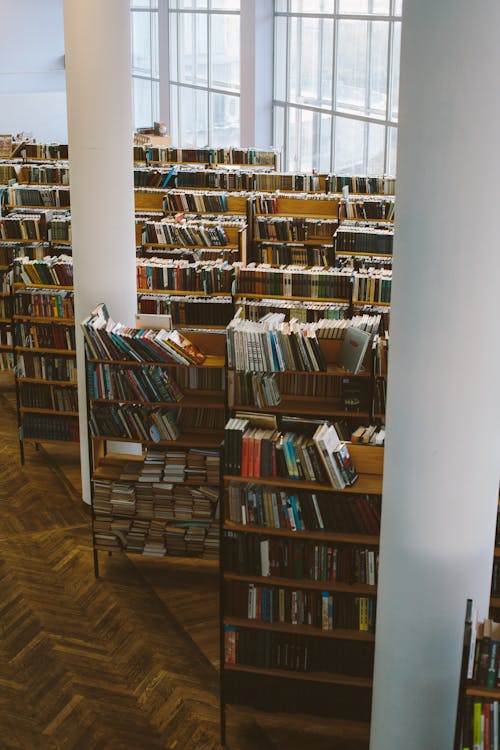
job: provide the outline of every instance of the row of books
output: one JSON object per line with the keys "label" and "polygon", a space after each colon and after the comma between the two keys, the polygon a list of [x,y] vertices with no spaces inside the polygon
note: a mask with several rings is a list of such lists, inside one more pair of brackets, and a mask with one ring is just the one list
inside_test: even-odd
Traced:
{"label": "row of books", "polygon": [[160,162],[171,163],[194,163],[224,165],[250,165],[276,167],[279,161],[279,151],[272,149],[262,149],[234,147],[218,148],[179,148],[168,146],[154,146],[146,145],[134,151],[134,158],[139,154],[141,148],[145,161],[152,163]]}
{"label": "row of books", "polygon": [[232,297],[219,296],[216,298],[191,296],[161,295],[157,294],[151,295],[140,293],[138,297],[138,311],[150,314],[167,314],[171,316],[173,325],[203,325],[226,326],[233,317],[234,313],[234,306]]}
{"label": "row of books", "polygon": [[0,246],[0,265],[12,265],[17,258],[26,258],[32,260],[43,260],[49,251],[49,246],[51,254],[62,254],[68,251],[68,247],[58,248],[56,244],[50,245],[49,241],[14,243],[10,244],[8,239],[5,244]]}
{"label": "row of books", "polygon": [[0,297],[0,318],[9,319],[11,318],[13,312],[12,297]]}
{"label": "row of books", "polygon": [[89,399],[104,399],[125,401],[154,402],[178,402],[185,396],[178,385],[166,369],[155,366],[146,366],[142,368],[128,368],[111,364],[88,362],[87,367],[87,394]]}
{"label": "row of books", "polygon": [[246,201],[251,195],[245,192],[232,193],[228,195],[226,192],[213,192],[193,191],[187,192],[183,190],[172,189],[163,197],[163,210],[165,213],[172,212],[215,213],[222,213],[228,211],[228,198],[242,198]]}
{"label": "row of books", "polygon": [[257,262],[273,265],[285,265],[294,264],[305,266],[329,266],[333,265],[333,244],[323,244],[316,246],[308,246],[297,244],[284,244],[276,243],[262,244],[258,245],[256,250]]}
{"label": "row of books", "polygon": [[[372,676],[374,656],[373,644],[365,642],[338,641],[334,639],[317,638],[295,634],[273,633],[225,624],[224,629],[225,664],[242,664],[259,669],[273,669],[286,671],[342,674],[368,678]],[[296,685],[289,695],[281,679],[272,693],[278,695],[285,691],[286,699],[280,710],[285,711],[290,710],[290,701],[296,693]],[[313,683],[309,683],[304,693],[300,691],[299,695],[310,695]],[[335,603],[342,608],[346,605],[336,597],[332,604],[335,612]],[[242,683],[244,677],[247,681],[248,676],[237,672],[238,683]],[[297,703],[295,711],[304,711],[304,703]],[[269,705],[270,696],[266,691],[264,707]],[[330,711],[324,714],[331,717],[332,698],[330,698]],[[256,684],[252,692],[258,691]],[[321,599],[318,605],[323,606]],[[312,705],[308,711],[313,711]],[[335,623],[334,627],[341,627]],[[325,686],[321,684],[323,691]],[[260,687],[262,691],[262,681]]]}
{"label": "row of books", "polygon": [[258,321],[268,313],[279,312],[283,314],[285,320],[296,319],[300,322],[314,322],[324,318],[337,320],[350,316],[348,303],[337,302],[273,299],[246,299],[239,297],[236,306],[236,311],[243,318],[254,321]]}
{"label": "row of books", "polygon": [[97,437],[102,436],[128,439],[140,442],[144,441],[148,442],[173,441],[177,440],[181,433],[176,421],[174,412],[160,408],[148,408],[139,406],[135,404],[103,405],[93,403],[88,416],[89,428],[92,436]]}
{"label": "row of books", "polygon": [[376,194],[395,195],[395,177],[383,175],[377,176],[359,176],[339,175],[329,174],[326,178],[326,192],[339,193],[343,192],[346,187],[350,193],[358,194]]}
{"label": "row of books", "polygon": [[464,725],[462,741],[460,746],[461,750],[499,750],[500,746],[499,739],[499,701],[497,700],[466,697],[464,709]]}
{"label": "row of books", "polygon": [[[228,520],[238,524],[296,531],[356,533],[378,535],[380,530],[380,503],[362,495],[355,495],[346,501],[342,495],[334,496],[320,492],[281,490],[275,487],[231,482],[228,491]],[[280,558],[281,552],[278,545],[274,559],[276,565]],[[271,574],[276,575],[275,566],[271,565]],[[279,575],[288,575],[283,572]]]}
{"label": "row of books", "polygon": [[367,426],[361,425],[351,434],[351,442],[355,443],[359,443],[367,445],[376,445],[380,446],[384,445],[385,437],[385,426],[379,425],[371,425]]}
{"label": "row of books", "polygon": [[225,418],[224,410],[221,408],[197,408],[184,406],[179,410],[178,417],[179,424],[183,431],[196,433],[200,431],[209,433],[214,432],[222,434],[224,428]]}
{"label": "row of books", "polygon": [[241,222],[233,222],[229,225],[218,222],[174,221],[168,218],[161,221],[147,221],[144,226],[145,232],[145,241],[148,243],[169,244],[182,246],[187,245],[199,245],[209,247],[214,246],[223,246],[231,244],[225,229],[229,226],[239,229],[245,225]]}
{"label": "row of books", "polygon": [[239,575],[305,580],[323,583],[343,583],[375,586],[378,579],[378,550],[374,547],[363,547],[356,545],[341,545],[333,543],[276,537],[262,537],[255,534],[238,534],[226,530],[224,538],[224,559],[225,569]]}
{"label": "row of books", "polygon": [[326,631],[333,630],[335,619],[334,602],[336,597],[330,591],[323,591],[307,590],[264,585],[235,581],[229,581],[226,585],[226,610],[229,617],[234,617],[272,624],[286,624],[300,626],[308,626]]}
{"label": "row of books", "polygon": [[71,217],[68,211],[67,213],[54,214],[51,220],[49,229],[50,233],[50,238],[52,242],[62,241],[67,242],[72,240]]}
{"label": "row of books", "polygon": [[57,324],[27,323],[17,322],[15,326],[15,340],[16,346],[37,349],[54,349],[72,351],[75,349],[75,327],[63,324]]}
{"label": "row of books", "polygon": [[201,365],[205,359],[205,354],[177,330],[151,329],[135,329],[113,321],[110,317],[105,304],[101,304],[81,323],[88,359],[105,359],[128,360],[141,362],[150,361],[181,364],[186,365]]}
{"label": "row of books", "polygon": [[38,260],[31,260],[25,257],[17,258],[14,269],[14,277],[16,281],[20,281],[24,283],[28,286],[32,284],[53,286],[73,286],[73,264],[71,256],[63,255],[57,256],[46,256],[42,261]]}
{"label": "row of books", "polygon": [[22,186],[15,184],[6,188],[7,200],[8,204],[14,206],[23,206],[32,207],[32,206],[65,208],[70,206],[70,192],[68,187],[63,187],[49,186],[45,187],[27,186]]}
{"label": "row of books", "polygon": [[361,199],[355,198],[341,199],[339,206],[339,218],[344,219],[361,220],[394,221],[395,202],[393,198],[389,198],[381,199],[369,197]]}
{"label": "row of books", "polygon": [[309,297],[317,299],[350,299],[352,283],[352,273],[350,269],[342,270],[330,267],[319,267],[289,266],[275,267],[264,264],[249,263],[248,265],[235,265],[237,294],[280,295],[290,297]]}
{"label": "row of books", "polygon": [[33,164],[23,165],[18,171],[17,179],[20,183],[25,182],[29,184],[64,185],[69,185],[69,168],[67,164],[55,164]]}
{"label": "row of books", "polygon": [[[290,199],[296,201],[310,201],[312,206],[328,206],[328,213],[331,211],[332,218],[338,219],[338,196],[316,193],[285,193],[279,191],[275,193],[258,193],[254,195],[255,211],[258,214],[274,214],[283,213],[283,205],[280,201],[286,201]],[[311,213],[317,213],[317,211],[312,210]],[[285,208],[284,210],[290,210]]]}
{"label": "row of books", "polygon": [[41,379],[49,381],[71,382],[76,384],[77,376],[76,359],[65,356],[51,356],[35,354],[25,352],[17,354],[16,365],[17,378]]}
{"label": "row of books", "polygon": [[26,439],[53,440],[67,442],[79,442],[79,425],[77,417],[70,417],[46,415],[38,415],[29,413],[24,415],[20,435],[21,439]]}
{"label": "row of books", "polygon": [[128,460],[124,457],[122,461],[118,459],[102,459],[99,467],[101,474],[108,467],[113,476],[117,476],[119,482],[133,482],[150,484],[155,486],[162,482],[173,484],[186,482],[212,485],[209,495],[214,503],[218,501],[218,494],[214,496],[214,487],[218,487],[220,475],[220,452],[217,450],[200,448],[159,450],[148,446],[142,460]]}
{"label": "row of books", "polygon": [[384,228],[377,226],[372,227],[347,223],[342,223],[335,232],[334,236],[335,254],[363,253],[377,255],[392,255],[393,249],[393,237],[394,233],[392,228]]}
{"label": "row of books", "polygon": [[17,315],[39,317],[62,318],[74,318],[74,303],[73,292],[68,290],[59,290],[55,291],[49,289],[37,291],[26,289],[19,289],[14,297],[14,313]]}
{"label": "row of books", "polygon": [[137,259],[137,286],[139,290],[154,289],[161,290],[201,292],[205,294],[221,293],[230,294],[232,290],[234,275],[234,265],[224,260],[210,261],[203,262],[199,261],[172,260],[167,258],[158,258],[154,257],[145,259],[141,258]]}
{"label": "row of books", "polygon": [[11,328],[9,325],[2,325],[0,328],[0,345],[4,346],[13,347],[13,338]]}
{"label": "row of books", "polygon": [[391,299],[392,277],[392,270],[384,269],[369,268],[352,274],[353,283],[352,296],[353,303],[368,303],[373,304],[384,303],[389,304]]}
{"label": "row of books", "polygon": [[254,239],[261,240],[277,240],[285,242],[296,242],[312,240],[320,240],[330,243],[338,225],[337,219],[321,219],[302,217],[276,217],[256,216],[254,223]]}
{"label": "row of books", "polygon": [[282,313],[270,313],[258,322],[243,320],[236,318],[230,321],[226,329],[227,362],[229,367],[244,372],[271,372],[291,370],[312,371],[326,371],[327,364],[318,342],[313,324],[284,321]]}
{"label": "row of books", "polygon": [[78,412],[78,396],[76,388],[64,387],[49,385],[34,384],[22,383],[20,389],[20,402],[22,407],[48,409],[61,412]]}
{"label": "row of books", "polygon": [[318,192],[320,188],[320,180],[319,175],[312,173],[283,173],[268,171],[234,170],[224,169],[189,169],[185,167],[176,171],[174,178],[176,188],[204,188],[234,191],[272,191],[276,190]]}
{"label": "row of books", "polygon": [[227,382],[228,404],[231,409],[234,405],[242,406],[256,406],[260,408],[272,406],[278,406],[281,402],[281,395],[278,383],[275,374],[269,374],[238,372],[229,369],[227,376]]}
{"label": "row of books", "polygon": [[47,240],[48,236],[48,226],[52,219],[51,212],[30,213],[23,213],[15,211],[0,219],[0,239],[5,240],[12,239],[16,239],[40,241]]}
{"label": "row of books", "polygon": [[13,356],[10,352],[0,351],[0,371],[12,371],[14,366],[14,361]]}
{"label": "row of books", "polygon": [[24,143],[21,148],[21,156],[26,159],[56,159],[64,160],[68,159],[68,144],[52,143]]}
{"label": "row of books", "polygon": [[326,483],[338,489],[342,489],[353,484],[358,478],[346,444],[341,442],[333,424],[318,420],[311,423],[318,426],[311,437],[289,431],[251,426],[250,418],[233,417],[226,423],[224,439],[225,451],[225,473],[233,476],[270,478],[279,477],[312,482]]}
{"label": "row of books", "polygon": [[175,186],[175,168],[167,169],[163,169],[143,167],[134,167],[134,187],[168,188],[166,186]]}

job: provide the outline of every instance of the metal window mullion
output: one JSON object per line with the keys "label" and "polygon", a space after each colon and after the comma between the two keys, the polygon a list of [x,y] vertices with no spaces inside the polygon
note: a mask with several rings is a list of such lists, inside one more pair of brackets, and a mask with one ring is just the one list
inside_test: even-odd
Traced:
{"label": "metal window mullion", "polygon": [[[392,78],[392,58],[393,44],[394,22],[392,19],[389,23],[388,54],[387,52],[387,71],[386,108],[386,121],[389,121],[392,108],[392,88],[391,84]],[[386,124],[384,134],[384,173],[388,173],[388,161],[389,139],[389,129]],[[390,6],[391,16],[394,16],[395,4],[395,0],[390,0]]]}
{"label": "metal window mullion", "polygon": [[336,83],[337,71],[337,65],[338,27],[339,18],[338,15],[338,8],[339,0],[334,0],[334,7],[333,30],[333,45],[332,53],[333,57],[332,64],[332,88],[331,111],[331,129],[330,166],[331,172],[334,173],[335,147],[336,119],[334,112],[337,102],[337,87]]}
{"label": "metal window mullion", "polygon": [[[290,169],[289,160],[289,114],[290,92],[290,36],[291,24],[290,17],[287,17],[286,26],[286,57],[285,80],[285,95],[286,103],[284,109],[284,126],[283,130],[284,150],[284,155],[285,169]],[[290,0],[288,0],[288,10],[290,6]]]}
{"label": "metal window mullion", "polygon": [[210,35],[211,27],[211,1],[209,1],[209,11],[207,19],[207,100],[207,132],[208,146],[212,146],[213,136],[212,107],[211,82],[211,33]]}

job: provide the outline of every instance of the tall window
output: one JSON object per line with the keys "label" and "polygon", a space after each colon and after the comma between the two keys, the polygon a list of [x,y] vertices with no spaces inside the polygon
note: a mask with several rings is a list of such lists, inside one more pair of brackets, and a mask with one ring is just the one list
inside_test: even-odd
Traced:
{"label": "tall window", "polygon": [[159,41],[158,0],[131,0],[132,69],[134,128],[151,126],[155,120],[159,120]]}
{"label": "tall window", "polygon": [[240,138],[240,15],[240,0],[169,0],[169,48],[170,118],[173,143],[187,147],[238,145]]}
{"label": "tall window", "polygon": [[291,170],[312,170],[359,174],[395,174],[396,166],[399,72],[402,0],[275,0],[274,129],[275,146],[284,148],[286,167]]}

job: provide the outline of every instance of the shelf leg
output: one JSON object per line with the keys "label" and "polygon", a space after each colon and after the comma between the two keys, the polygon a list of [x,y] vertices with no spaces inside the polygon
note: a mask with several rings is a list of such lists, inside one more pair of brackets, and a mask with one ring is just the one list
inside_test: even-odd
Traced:
{"label": "shelf leg", "polygon": [[96,579],[99,578],[99,569],[98,554],[98,550],[94,548],[93,552],[94,570],[94,575]]}

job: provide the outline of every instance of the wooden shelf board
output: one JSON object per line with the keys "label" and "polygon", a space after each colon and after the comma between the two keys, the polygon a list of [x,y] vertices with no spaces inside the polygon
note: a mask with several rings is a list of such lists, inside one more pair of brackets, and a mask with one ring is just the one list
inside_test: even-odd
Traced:
{"label": "wooden shelf board", "polygon": [[490,600],[490,606],[493,608],[500,608],[500,598],[498,597],[491,597]]}
{"label": "wooden shelf board", "polygon": [[362,306],[386,307],[390,307],[391,303],[389,302],[381,302],[373,300],[369,301],[357,300],[353,300],[353,305]]}
{"label": "wooden shelf board", "polygon": [[500,688],[491,688],[480,686],[468,686],[466,689],[466,696],[481,697],[494,700],[500,700]]}
{"label": "wooden shelf board", "polygon": [[17,314],[13,316],[14,320],[23,321],[34,323],[47,323],[52,324],[54,323],[75,326],[75,319],[73,318],[42,317],[34,317],[27,315],[17,315]]}
{"label": "wooden shelf board", "polygon": [[[347,303],[350,301],[346,298],[317,297],[307,296],[289,296],[278,294],[269,293],[261,294],[239,291],[232,296],[237,300],[242,298],[261,299],[272,299],[298,301],[318,302],[333,303]],[[379,304],[377,303],[359,303],[362,304]]]}
{"label": "wooden shelf board", "polygon": [[27,347],[15,346],[16,351],[24,352],[56,354],[60,355],[71,356],[76,356],[76,351],[74,350],[61,349],[51,348],[43,348]]}
{"label": "wooden shelf board", "polygon": [[218,297],[232,297],[231,291],[225,292],[221,292],[207,293],[202,291],[192,290],[151,289],[137,288],[137,293],[143,294],[156,295],[183,296],[192,296],[217,298]]}
{"label": "wooden shelf board", "polygon": [[255,583],[265,586],[272,586],[297,589],[328,591],[358,595],[376,595],[377,588],[376,585],[372,585],[357,583],[350,584],[345,582],[327,581],[318,581],[304,578],[296,579],[292,579],[275,576],[258,576],[244,575],[228,572],[224,572],[224,579],[230,581],[237,581],[251,583]]}
{"label": "wooden shelf board", "polygon": [[359,533],[320,531],[311,530],[294,532],[287,529],[277,529],[270,527],[246,524],[239,524],[227,519],[224,524],[224,529],[241,532],[270,536],[284,537],[290,539],[295,538],[347,544],[379,545],[379,536]]}
{"label": "wooden shelf board", "polygon": [[58,245],[71,246],[72,244],[72,240],[56,239],[51,239],[50,244],[53,245]]}
{"label": "wooden shelf board", "polygon": [[14,349],[13,345],[4,344],[0,344],[0,350],[5,351],[13,351]]}
{"label": "wooden shelf board", "polygon": [[73,291],[75,287],[71,286],[64,286],[52,284],[33,283],[27,284],[20,282],[15,282],[13,286],[16,289],[45,289],[54,290]]}
{"label": "wooden shelf board", "polygon": [[222,441],[222,432],[219,436],[216,431],[212,431],[208,434],[201,434],[198,432],[193,434],[187,433],[181,434],[177,440],[146,441],[140,438],[128,438],[105,435],[95,436],[91,436],[91,441],[107,441],[131,443],[141,444],[146,446],[169,447],[188,447],[215,448],[219,448]]}
{"label": "wooden shelf board", "polygon": [[[279,406],[265,406],[261,408],[267,413],[280,414],[285,414],[289,415],[291,413],[325,417],[325,415],[343,417],[358,417],[362,419],[368,419],[369,415],[369,411],[362,411],[356,412],[343,410],[340,400],[333,400],[325,399],[323,402],[320,396],[316,398],[316,403],[313,404],[297,395],[294,400],[288,397],[284,398]],[[235,405],[230,408],[240,411],[258,408],[254,405]]]}
{"label": "wooden shelf board", "polygon": [[98,398],[89,398],[90,403],[111,404],[132,404],[150,406],[161,406],[175,409],[178,408],[198,408],[203,409],[208,408],[225,409],[224,398],[215,399],[210,395],[211,400],[209,404],[205,401],[198,399],[193,399],[186,397],[178,401],[146,401],[137,399],[133,400]]}
{"label": "wooden shelf board", "polygon": [[56,409],[46,408],[26,407],[22,406],[18,409],[21,414],[25,413],[48,414],[52,414],[57,416],[72,417],[78,417],[80,413],[76,412],[72,412],[60,411]]}
{"label": "wooden shelf board", "polygon": [[79,440],[59,439],[55,439],[28,437],[23,437],[22,440],[23,443],[42,444],[70,444],[79,445]]}
{"label": "wooden shelf board", "polygon": [[331,241],[331,235],[318,238],[315,240],[310,239],[306,240],[298,240],[288,239],[280,240],[276,238],[269,239],[255,238],[252,240],[257,244],[276,245],[280,246],[285,245],[291,248],[298,248],[312,246],[328,247],[333,249],[333,244]]}
{"label": "wooden shelf board", "polygon": [[88,359],[87,361],[91,363],[116,365],[121,366],[138,366],[143,367],[146,365],[150,366],[179,367],[196,367],[201,369],[205,367],[219,369],[224,368],[225,362],[225,358],[221,356],[208,355],[201,365],[184,365],[176,362],[154,361],[120,360],[98,359]]}
{"label": "wooden shelf board", "polygon": [[296,672],[288,670],[274,669],[267,669],[236,664],[224,664],[224,671],[232,671],[263,675],[288,679],[341,685],[371,689],[372,685],[372,680],[368,678],[356,677],[345,675],[332,673],[310,672]]}
{"label": "wooden shelf board", "polygon": [[77,387],[77,381],[62,381],[42,379],[33,378],[25,377],[18,377],[17,380],[20,383],[45,384],[66,387]]}
{"label": "wooden shelf board", "polygon": [[221,251],[234,249],[239,250],[238,245],[233,244],[221,245],[213,245],[209,246],[205,245],[196,245],[178,244],[180,243],[172,244],[150,243],[144,243],[142,246],[146,248],[173,249],[173,248],[184,249],[189,249],[210,250]]}
{"label": "wooden shelf board", "polygon": [[37,239],[15,238],[0,238],[0,244],[4,244],[8,245],[13,244],[23,244],[44,245],[49,245],[49,241],[46,239]]}
{"label": "wooden shelf board", "polygon": [[0,324],[11,324],[12,320],[9,318],[0,318]]}
{"label": "wooden shelf board", "polygon": [[225,475],[224,479],[225,483],[234,482],[273,486],[278,486],[282,488],[293,488],[309,490],[313,492],[323,491],[330,492],[352,493],[361,494],[382,494],[382,477],[378,475],[361,474],[356,482],[351,486],[340,489],[336,488],[331,485],[327,485],[301,480],[294,480],[282,477],[249,477],[229,475]]}
{"label": "wooden shelf board", "polygon": [[494,557],[499,557],[500,559],[500,547],[495,547],[494,552]]}
{"label": "wooden shelf board", "polygon": [[375,634],[364,631],[358,631],[351,629],[345,629],[335,628],[331,630],[324,630],[312,626],[298,625],[294,625],[287,623],[271,623],[234,617],[230,615],[226,615],[224,619],[224,624],[239,627],[300,635],[308,635],[340,640],[350,640],[370,642],[375,642]]}
{"label": "wooden shelf board", "polygon": [[362,251],[336,251],[336,256],[349,257],[364,257],[377,258],[392,259],[394,254],[390,253],[370,253]]}

